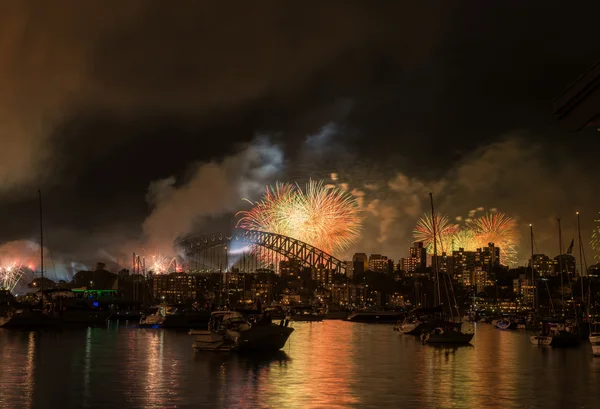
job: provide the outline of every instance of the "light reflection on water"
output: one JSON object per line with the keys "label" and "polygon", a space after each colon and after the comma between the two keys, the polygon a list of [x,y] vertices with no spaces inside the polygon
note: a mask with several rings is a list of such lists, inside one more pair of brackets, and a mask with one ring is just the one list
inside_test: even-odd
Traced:
{"label": "light reflection on water", "polygon": [[184,332],[116,327],[38,333],[0,330],[0,408],[286,408],[529,408],[597,407],[600,396],[600,359],[592,358],[589,344],[585,343],[579,349],[555,350],[530,346],[526,332],[499,331],[488,325],[479,325],[472,347],[435,347],[423,345],[415,338],[392,331],[391,326],[359,324],[337,321],[326,321],[321,323],[296,323],[294,332],[284,350],[276,353],[248,356],[195,352],[191,347],[193,339]]}

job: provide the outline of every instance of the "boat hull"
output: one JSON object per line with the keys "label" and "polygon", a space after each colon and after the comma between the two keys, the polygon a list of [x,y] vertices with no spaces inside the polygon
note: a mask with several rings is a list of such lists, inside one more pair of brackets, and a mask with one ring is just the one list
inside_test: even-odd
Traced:
{"label": "boat hull", "polygon": [[362,312],[354,313],[349,315],[346,320],[351,322],[374,323],[395,323],[404,318],[404,313],[386,311],[380,312]]}
{"label": "boat hull", "polygon": [[0,328],[24,328],[28,329],[47,328],[55,328],[61,326],[61,320],[57,317],[45,314],[39,311],[24,312],[22,313],[1,317],[0,318]]}
{"label": "boat hull", "polygon": [[530,341],[533,345],[544,346],[549,346],[555,348],[567,348],[574,347],[578,346],[580,342],[580,338],[575,334],[559,334],[555,335],[534,335],[530,336]]}
{"label": "boat hull", "polygon": [[190,331],[189,334],[195,336],[195,341],[193,345],[196,350],[213,351],[222,351],[226,352],[231,351],[245,352],[252,351],[274,351],[282,349],[285,345],[294,328],[271,324],[269,325],[258,325],[240,332],[231,331],[221,334],[206,330],[202,331],[196,330]]}
{"label": "boat hull", "polygon": [[408,335],[414,335],[419,336],[424,333],[428,333],[432,331],[436,328],[444,325],[446,321],[440,320],[430,320],[432,321],[420,322],[417,324],[405,324],[407,329],[402,332]]}
{"label": "boat hull", "polygon": [[349,312],[345,311],[332,311],[334,312],[329,312],[325,315],[325,319],[328,320],[344,320],[348,318]]}
{"label": "boat hull", "polygon": [[551,336],[537,335],[533,335],[531,336],[530,337],[530,342],[532,345],[543,346],[550,346],[551,340],[552,342],[552,338]]}
{"label": "boat hull", "polygon": [[456,331],[447,331],[442,334],[430,333],[422,334],[421,338],[425,343],[430,344],[470,344],[474,336],[474,333],[464,333]]}
{"label": "boat hull", "polygon": [[594,356],[600,356],[600,333],[593,333],[589,336],[589,340],[592,347],[592,352]]}
{"label": "boat hull", "polygon": [[264,326],[255,326],[247,330],[240,333],[238,341],[238,346],[240,351],[249,351],[262,350],[260,351],[277,350],[282,349],[285,345],[294,328],[277,325],[266,325]]}

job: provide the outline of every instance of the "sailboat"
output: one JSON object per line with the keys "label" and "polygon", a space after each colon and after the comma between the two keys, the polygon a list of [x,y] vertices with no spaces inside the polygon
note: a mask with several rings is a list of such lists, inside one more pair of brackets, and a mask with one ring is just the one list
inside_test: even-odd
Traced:
{"label": "sailboat", "polygon": [[[452,286],[451,278],[448,276],[449,285],[454,303],[450,299],[450,292],[444,278],[444,284],[446,288],[446,293],[448,297],[451,318],[451,321],[444,321],[437,323],[433,330],[423,332],[420,336],[421,342],[429,344],[469,344],[474,336],[474,331],[467,331],[463,332],[462,327],[464,323],[461,320]],[[434,242],[433,265],[436,281],[436,290],[438,298],[441,304],[440,277],[437,261],[437,232],[436,217],[434,209],[433,194],[430,193]],[[458,321],[452,320],[454,318],[452,309],[452,305],[456,306]]]}
{"label": "sailboat", "polygon": [[557,218],[559,242],[559,265],[561,277],[561,296],[563,312],[561,319],[546,319],[542,321],[542,327],[539,332],[531,334],[530,339],[531,344],[539,346],[548,346],[560,348],[578,346],[581,338],[579,329],[577,325],[573,325],[569,320],[565,318],[564,304],[563,279],[563,251],[562,240],[561,221]]}
{"label": "sailboat", "polygon": [[42,206],[41,191],[38,191],[39,197],[40,236],[41,279],[40,304],[38,308],[31,306],[24,308],[13,309],[7,312],[6,315],[0,317],[0,327],[5,328],[37,328],[54,327],[60,325],[60,321],[58,318],[46,313],[44,306],[44,254],[43,231],[43,219]]}

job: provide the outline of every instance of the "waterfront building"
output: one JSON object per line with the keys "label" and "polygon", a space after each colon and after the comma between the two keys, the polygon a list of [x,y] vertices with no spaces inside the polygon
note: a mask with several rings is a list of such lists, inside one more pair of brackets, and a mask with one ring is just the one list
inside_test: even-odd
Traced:
{"label": "waterfront building", "polygon": [[168,274],[158,274],[153,277],[153,296],[157,299],[170,303],[176,304],[183,303],[191,303],[196,299],[198,283],[195,276],[184,273],[172,273]]}
{"label": "waterfront building", "polygon": [[453,273],[453,256],[448,256],[446,252],[442,252],[442,255],[432,256],[432,266],[435,266],[437,260],[437,268],[440,273],[446,273],[452,275]]}
{"label": "waterfront building", "polygon": [[346,276],[351,279],[354,275],[354,262],[351,260],[344,262],[346,269]]}
{"label": "waterfront building", "polygon": [[426,264],[427,258],[426,249],[423,244],[423,242],[415,242],[409,249],[409,257],[401,259],[401,270],[410,275],[411,275],[419,270],[426,268]]}
{"label": "waterfront building", "polygon": [[355,253],[352,260],[353,262],[353,274],[361,274],[368,270],[369,265],[368,264],[368,256],[364,253]]}
{"label": "waterfront building", "polygon": [[[554,274],[554,261],[548,256],[544,254],[533,254],[533,266],[536,276],[549,276]],[[528,262],[529,267],[531,267],[531,259]]]}
{"label": "waterfront building", "polygon": [[518,278],[513,280],[513,293],[521,298],[523,304],[532,303],[535,292],[535,285],[532,284],[531,279],[524,274],[520,274]]}
{"label": "waterfront building", "polygon": [[[369,271],[376,272],[382,272],[387,273],[389,270],[389,262],[388,257],[380,254],[371,254],[370,258],[369,256],[368,267]],[[392,262],[392,271],[393,269],[393,260]]]}
{"label": "waterfront building", "polygon": [[316,281],[322,284],[331,284],[335,270],[327,269],[323,264],[319,264],[319,265],[311,270],[311,278]]}
{"label": "waterfront building", "polygon": [[333,284],[328,287],[330,291],[330,302],[332,305],[349,306],[361,306],[364,304],[366,296],[365,291],[365,285],[345,284]]}
{"label": "waterfront building", "polygon": [[465,251],[464,248],[459,248],[459,250],[452,252],[452,276],[454,280],[460,283],[465,286],[471,286],[471,274],[475,269],[475,252],[471,251]]}
{"label": "waterfront building", "polygon": [[569,274],[575,274],[576,268],[576,263],[575,259],[572,255],[568,254],[563,254],[562,256],[558,255],[559,256],[554,257],[553,261],[554,265],[554,274],[559,276],[561,269],[562,264],[562,272]]}
{"label": "waterfront building", "polygon": [[465,286],[476,286],[479,293],[486,286],[494,285],[495,279],[493,272],[495,268],[500,267],[500,248],[495,246],[492,242],[486,247],[479,248],[474,251],[465,251],[463,247],[452,253],[452,275],[455,280]]}
{"label": "waterfront building", "polygon": [[281,260],[279,264],[279,271],[281,276],[297,276],[302,269],[302,264],[300,260],[296,259],[291,259],[287,260]]}

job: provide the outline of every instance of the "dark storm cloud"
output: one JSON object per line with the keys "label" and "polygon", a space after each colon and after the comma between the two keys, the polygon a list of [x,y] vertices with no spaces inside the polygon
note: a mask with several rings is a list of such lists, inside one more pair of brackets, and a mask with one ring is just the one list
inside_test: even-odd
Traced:
{"label": "dark storm cloud", "polygon": [[[3,104],[0,110],[0,134],[3,144],[0,173],[3,190],[46,174],[55,153],[49,137],[57,124],[81,113],[98,112],[127,117],[154,115],[194,116],[198,122],[203,117],[225,112],[266,97],[291,98],[306,87],[332,65],[346,69],[326,78],[332,82],[360,74],[370,62],[364,55],[392,48],[409,60],[427,53],[435,36],[431,34],[436,19],[428,18],[427,28],[415,23],[415,15],[424,16],[427,10],[414,10],[392,5],[372,5],[362,2],[329,2],[311,7],[276,2],[236,3],[235,7],[219,3],[179,2],[176,6],[157,1],[132,1],[123,2],[95,2],[65,1],[48,3],[36,1],[4,2],[0,7],[0,87]],[[419,45],[408,40],[408,34],[420,31]],[[389,31],[396,25],[403,27],[398,31]]]}

